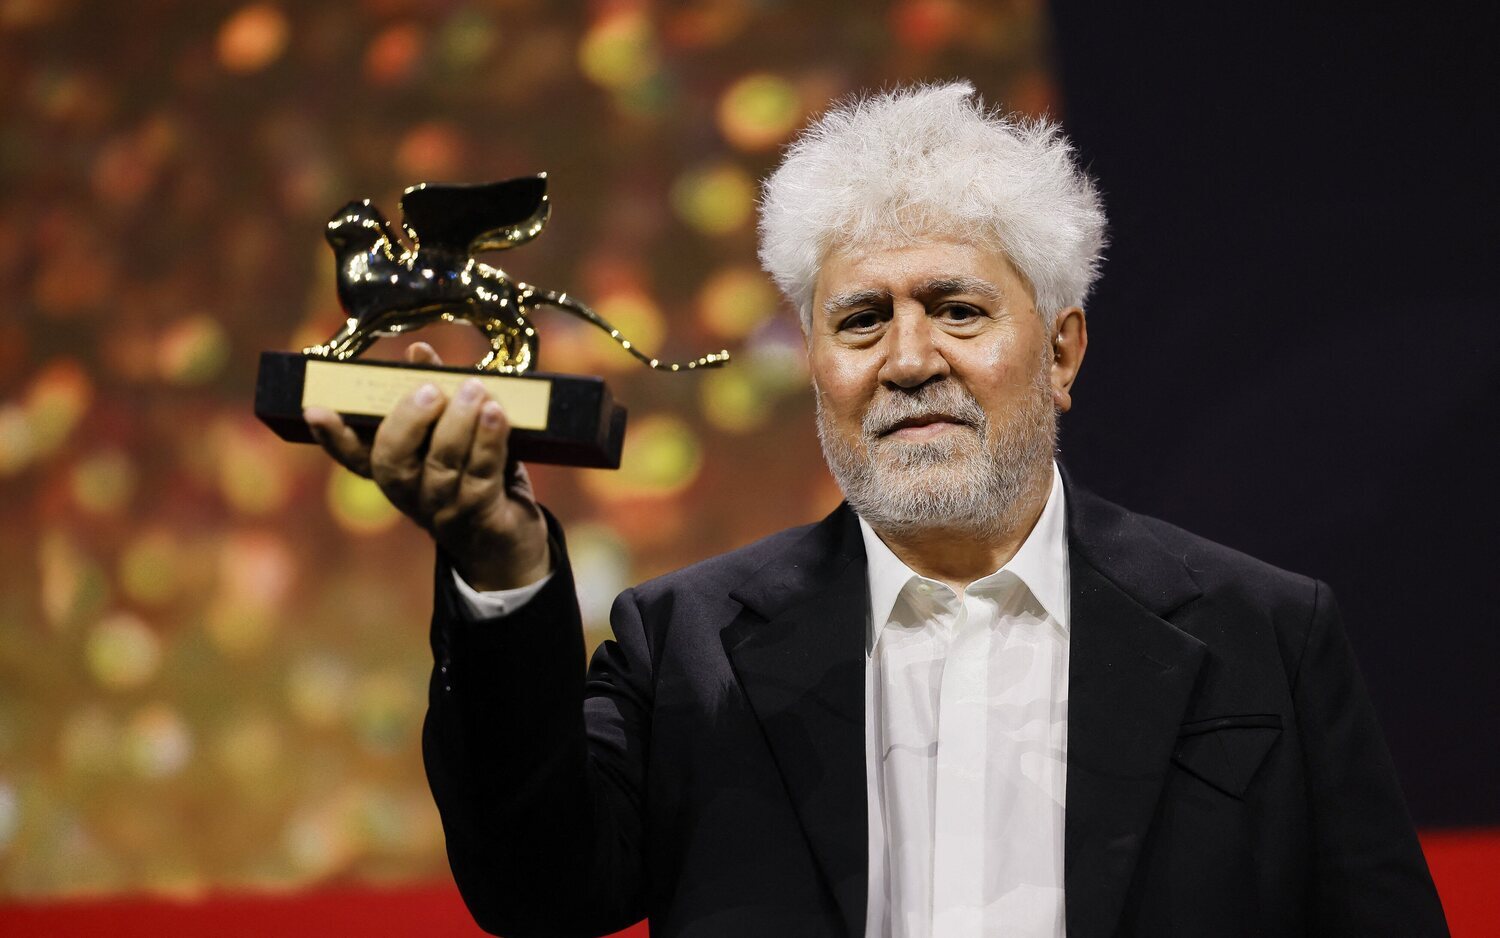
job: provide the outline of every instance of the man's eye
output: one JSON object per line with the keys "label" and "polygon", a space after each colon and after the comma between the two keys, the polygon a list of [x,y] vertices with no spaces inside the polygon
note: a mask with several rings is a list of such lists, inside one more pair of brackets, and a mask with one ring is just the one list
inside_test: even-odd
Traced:
{"label": "man's eye", "polygon": [[948,304],[940,309],[940,315],[947,320],[957,322],[966,322],[982,316],[982,312],[975,307],[965,304]]}
{"label": "man's eye", "polygon": [[844,320],[840,327],[843,331],[866,331],[879,325],[880,315],[874,311],[864,311],[855,314]]}

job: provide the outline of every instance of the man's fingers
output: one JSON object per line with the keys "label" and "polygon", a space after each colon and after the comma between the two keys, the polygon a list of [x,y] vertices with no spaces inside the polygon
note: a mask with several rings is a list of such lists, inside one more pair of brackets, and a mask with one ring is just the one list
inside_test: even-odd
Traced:
{"label": "man's fingers", "polygon": [[[450,525],[473,523],[473,519],[487,516],[493,518],[508,517],[507,511],[491,512],[497,503],[513,498],[510,482],[514,472],[519,471],[524,479],[524,469],[514,462],[508,462],[508,438],[510,427],[501,405],[486,398],[477,409],[471,443],[464,468],[451,498],[440,506],[434,516],[434,532],[441,534]],[[526,495],[519,500],[530,501],[528,482]]]}
{"label": "man's fingers", "polygon": [[463,383],[436,423],[424,463],[418,503],[424,516],[430,518],[437,512],[453,502],[457,494],[461,477],[469,456],[479,410],[488,398],[480,381],[471,378]]}
{"label": "man's fingers", "polygon": [[536,498],[534,489],[525,465],[512,459],[507,466],[505,486],[508,493],[515,499],[534,503]]}
{"label": "man's fingers", "polygon": [[315,441],[327,451],[333,459],[355,473],[368,478],[371,474],[369,445],[360,439],[352,429],[345,424],[339,414],[327,408],[309,407],[304,410],[304,418]]}
{"label": "man's fingers", "polygon": [[382,421],[376,433],[370,454],[371,476],[394,505],[423,524],[428,521],[419,515],[418,492],[423,472],[422,448],[429,432],[444,410],[445,402],[441,391],[434,384],[425,384],[402,399]]}
{"label": "man's fingers", "polygon": [[503,472],[506,465],[510,427],[501,404],[489,399],[480,408],[465,475],[476,480],[504,482]]}
{"label": "man's fingers", "polygon": [[432,346],[425,342],[418,341],[409,346],[406,351],[406,357],[407,361],[414,364],[429,365],[442,365],[441,358]]}

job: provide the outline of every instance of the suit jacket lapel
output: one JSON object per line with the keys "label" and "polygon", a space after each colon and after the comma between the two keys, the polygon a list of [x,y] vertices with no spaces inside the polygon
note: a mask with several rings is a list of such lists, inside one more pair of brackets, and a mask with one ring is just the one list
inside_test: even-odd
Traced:
{"label": "suit jacket lapel", "polygon": [[1180,723],[1188,706],[1206,646],[1162,618],[1200,594],[1195,582],[1178,559],[1166,553],[1137,517],[1070,484],[1068,488],[1071,593],[1070,673],[1064,860],[1067,933],[1073,938],[1114,934],[1138,854],[1156,807]]}
{"label": "suit jacket lapel", "polygon": [[726,652],[764,733],[807,839],[852,936],[863,934],[866,912],[868,830],[865,758],[865,650],[868,598],[863,546],[854,512],[842,506],[779,558],[772,561],[731,594],[746,610],[721,633]]}

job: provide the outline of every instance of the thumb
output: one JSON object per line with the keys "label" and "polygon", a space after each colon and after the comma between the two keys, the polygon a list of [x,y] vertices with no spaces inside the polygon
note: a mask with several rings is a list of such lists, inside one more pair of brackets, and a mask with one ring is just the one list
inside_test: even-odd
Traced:
{"label": "thumb", "polygon": [[443,365],[442,359],[431,345],[425,342],[418,341],[411,344],[406,351],[406,358],[409,363],[427,365]]}

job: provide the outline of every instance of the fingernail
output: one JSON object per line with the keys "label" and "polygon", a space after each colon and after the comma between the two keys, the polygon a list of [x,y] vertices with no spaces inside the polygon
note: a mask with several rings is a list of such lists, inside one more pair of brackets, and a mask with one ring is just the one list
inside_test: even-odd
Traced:
{"label": "fingernail", "polygon": [[467,403],[471,403],[477,400],[484,392],[483,386],[479,380],[471,378],[464,382],[460,390],[460,397],[463,402]]}
{"label": "fingernail", "polygon": [[426,406],[433,404],[438,399],[439,393],[438,389],[434,384],[428,383],[421,386],[417,391],[414,398],[417,405]]}
{"label": "fingernail", "polygon": [[498,403],[491,401],[485,404],[480,413],[480,419],[484,428],[491,430],[497,429],[501,423],[503,415],[502,409]]}

